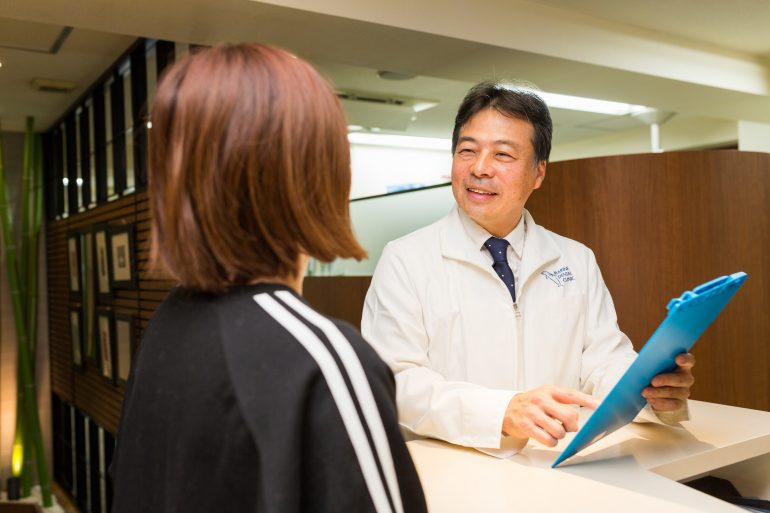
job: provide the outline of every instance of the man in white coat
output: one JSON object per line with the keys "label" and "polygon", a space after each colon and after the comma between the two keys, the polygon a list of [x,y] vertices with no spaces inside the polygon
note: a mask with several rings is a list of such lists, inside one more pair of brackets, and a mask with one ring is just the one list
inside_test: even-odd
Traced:
{"label": "man in white coat", "polygon": [[[614,306],[590,248],[538,226],[524,207],[529,195],[543,183],[551,145],[552,122],[546,104],[535,94],[484,82],[471,89],[458,110],[453,135],[452,189],[457,205],[440,221],[389,243],[383,251],[365,301],[361,331],[395,373],[400,424],[412,433],[473,447],[502,456],[516,452],[531,438],[550,446],[578,427],[578,412],[571,404],[595,408],[636,357],[630,340],[619,330]],[[656,376],[644,392],[650,411],[647,416],[670,424],[686,418],[694,358],[689,354],[678,355],[676,371]]]}

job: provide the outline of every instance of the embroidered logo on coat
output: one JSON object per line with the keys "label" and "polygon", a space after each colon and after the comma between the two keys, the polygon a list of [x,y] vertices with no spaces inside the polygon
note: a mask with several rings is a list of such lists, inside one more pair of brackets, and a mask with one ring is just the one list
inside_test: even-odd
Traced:
{"label": "embroidered logo on coat", "polygon": [[554,271],[544,271],[540,273],[547,279],[552,282],[558,287],[560,287],[567,283],[575,281],[575,279],[571,271],[568,266],[564,266]]}

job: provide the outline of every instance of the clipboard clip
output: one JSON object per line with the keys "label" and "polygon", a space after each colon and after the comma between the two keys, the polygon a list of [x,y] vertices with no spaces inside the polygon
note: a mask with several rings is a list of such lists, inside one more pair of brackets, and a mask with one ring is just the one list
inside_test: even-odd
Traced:
{"label": "clipboard clip", "polygon": [[747,277],[746,273],[742,272],[738,272],[727,276],[723,276],[702,284],[690,291],[685,291],[679,298],[675,298],[670,301],[666,308],[670,312],[683,306],[683,305],[700,297],[708,295],[710,292],[720,290],[724,287],[732,285],[735,286],[740,285]]}

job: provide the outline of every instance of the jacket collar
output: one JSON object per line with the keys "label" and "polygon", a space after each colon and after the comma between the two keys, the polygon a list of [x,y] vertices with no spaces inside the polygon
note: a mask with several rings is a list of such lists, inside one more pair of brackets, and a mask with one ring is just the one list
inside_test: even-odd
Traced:
{"label": "jacket collar", "polygon": [[530,213],[524,208],[524,213],[527,230],[519,274],[519,278],[522,288],[532,276],[538,273],[544,266],[557,260],[561,257],[561,252],[557,244],[553,233],[536,224]]}
{"label": "jacket collar", "polygon": [[[464,262],[481,268],[494,274],[490,265],[483,257],[473,234],[469,234],[460,217],[459,208],[456,204],[444,219],[440,235],[441,252],[444,257]],[[524,209],[523,214],[526,227],[526,235],[519,273],[519,278],[521,290],[532,275],[541,269],[545,265],[558,259],[561,255],[553,235],[547,230],[537,225],[528,211]]]}

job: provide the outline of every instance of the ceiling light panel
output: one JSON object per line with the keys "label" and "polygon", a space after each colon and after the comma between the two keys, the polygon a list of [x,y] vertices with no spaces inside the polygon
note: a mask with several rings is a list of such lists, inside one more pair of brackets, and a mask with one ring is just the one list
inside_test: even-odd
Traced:
{"label": "ceiling light panel", "polygon": [[649,110],[649,107],[619,102],[582,97],[552,93],[525,88],[505,84],[504,87],[510,90],[523,90],[531,92],[542,98],[550,108],[572,110],[617,116],[621,116],[633,114]]}

